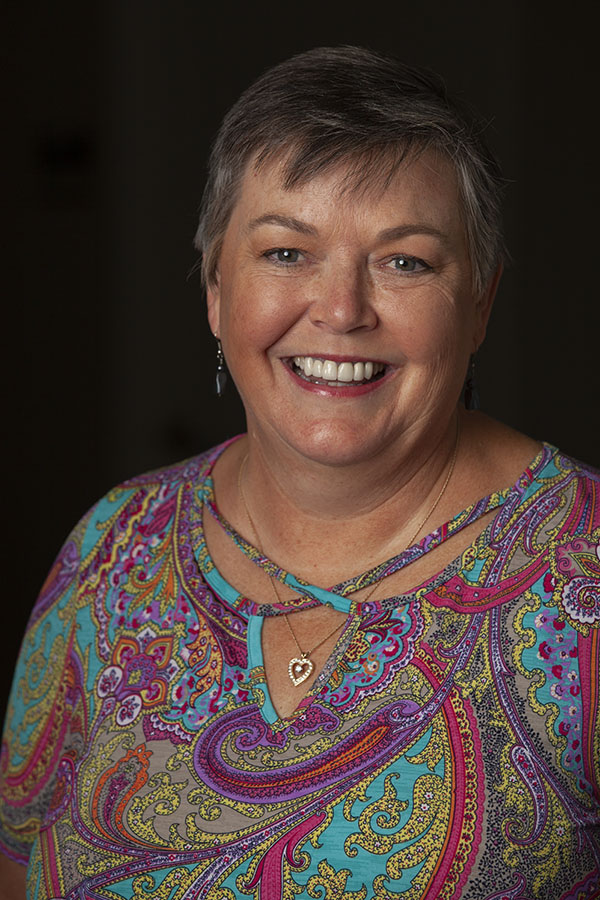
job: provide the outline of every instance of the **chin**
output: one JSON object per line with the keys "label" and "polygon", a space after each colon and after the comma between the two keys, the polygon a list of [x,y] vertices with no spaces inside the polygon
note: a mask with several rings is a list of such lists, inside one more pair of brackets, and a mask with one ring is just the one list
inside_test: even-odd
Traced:
{"label": "chin", "polygon": [[329,421],[303,430],[301,435],[289,436],[287,442],[298,453],[316,463],[327,466],[339,467],[362,463],[372,458],[382,446],[382,440],[373,436],[365,435],[364,428],[359,429],[340,425]]}

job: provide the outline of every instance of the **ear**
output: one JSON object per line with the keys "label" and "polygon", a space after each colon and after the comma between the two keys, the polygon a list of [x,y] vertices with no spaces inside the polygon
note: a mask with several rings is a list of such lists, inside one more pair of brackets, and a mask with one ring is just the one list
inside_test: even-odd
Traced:
{"label": "ear", "polygon": [[475,353],[479,348],[484,340],[495,297],[503,270],[502,264],[499,264],[493,275],[479,298],[477,302],[475,328],[473,338],[473,343],[472,352]]}
{"label": "ear", "polygon": [[220,333],[220,286],[218,274],[213,282],[207,285],[206,293],[207,299],[207,310],[208,320],[211,331],[216,338]]}

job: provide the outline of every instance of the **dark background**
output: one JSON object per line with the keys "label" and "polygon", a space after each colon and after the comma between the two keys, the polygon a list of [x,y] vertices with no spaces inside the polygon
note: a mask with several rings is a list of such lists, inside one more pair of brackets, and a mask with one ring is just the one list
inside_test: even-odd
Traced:
{"label": "dark background", "polygon": [[360,43],[441,72],[451,90],[475,105],[489,122],[489,139],[507,175],[506,230],[513,261],[505,274],[478,369],[484,410],[589,462],[600,465],[597,364],[599,316],[596,289],[596,149],[590,137],[590,115],[597,115],[595,50],[585,43],[592,26],[575,4],[555,15],[548,4],[423,1],[418,4],[363,4],[362,8],[326,0],[297,6],[222,4],[210,11],[200,0],[65,0],[55,3],[5,4],[1,38],[6,61],[2,149],[4,227],[4,426],[5,436],[3,604],[5,634],[0,695],[6,693],[22,630],[40,584],[70,527],[109,486],[133,474],[191,455],[244,428],[241,410],[232,392],[221,404],[213,397],[214,346],[206,323],[198,275],[188,276],[197,258],[192,245],[209,144],[227,107],[261,70],[297,51],[324,44]]}

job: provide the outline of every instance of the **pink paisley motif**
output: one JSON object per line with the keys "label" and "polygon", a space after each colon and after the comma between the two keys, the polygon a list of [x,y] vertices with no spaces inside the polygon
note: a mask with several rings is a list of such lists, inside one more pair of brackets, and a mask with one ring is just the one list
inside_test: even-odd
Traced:
{"label": "pink paisley motif", "polygon": [[164,485],[159,492],[158,500],[157,504],[153,507],[147,521],[140,526],[140,533],[146,535],[158,534],[166,529],[176,510],[176,502],[177,498],[175,494],[168,496]]}
{"label": "pink paisley motif", "polygon": [[245,893],[258,886],[258,900],[277,900],[284,896],[283,885],[283,859],[292,867],[299,868],[302,864],[302,859],[297,858],[295,854],[301,840],[305,838],[318,826],[322,823],[325,817],[325,812],[314,814],[285,834],[266,851],[260,860],[252,878],[244,887]]}

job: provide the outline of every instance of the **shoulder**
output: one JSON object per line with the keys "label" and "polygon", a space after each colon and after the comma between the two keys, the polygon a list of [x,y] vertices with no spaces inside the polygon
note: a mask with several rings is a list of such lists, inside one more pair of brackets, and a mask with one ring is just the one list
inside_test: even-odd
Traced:
{"label": "shoulder", "polygon": [[565,499],[563,506],[565,514],[570,513],[569,519],[571,527],[575,527],[575,518],[579,528],[594,529],[600,526],[600,470],[569,456],[550,444],[544,444],[542,452],[526,474],[530,476],[533,491],[539,501],[549,494],[562,495]]}
{"label": "shoulder", "polygon": [[150,489],[164,487],[171,489],[176,489],[187,483],[194,482],[205,477],[212,469],[213,465],[227,447],[232,443],[232,439],[192,457],[151,470],[127,479],[117,485],[108,492],[102,500],[111,500],[115,494],[134,491],[140,489]]}
{"label": "shoulder", "polygon": [[116,491],[148,486],[169,485],[178,486],[185,482],[197,479],[211,469],[214,463],[231,441],[227,441],[199,454],[181,461],[160,467],[127,479],[115,486],[109,495]]}
{"label": "shoulder", "polygon": [[600,471],[568,456],[549,443],[544,443],[539,453],[522,472],[514,485],[508,492],[497,522],[506,538],[522,544],[528,555],[535,552],[552,553],[560,543],[571,538],[588,536],[597,543],[600,538]]}
{"label": "shoulder", "polygon": [[[562,470],[571,473],[581,483],[596,489],[600,483],[600,469],[576,459],[566,454],[555,448],[555,457]],[[546,445],[551,447],[553,445]]]}
{"label": "shoulder", "polygon": [[538,467],[532,467],[530,486],[526,492],[530,497],[525,504],[526,514],[523,542],[531,549],[537,545],[548,562],[543,574],[543,591],[546,607],[556,606],[559,622],[568,625],[583,637],[588,637],[600,628],[600,471],[568,456],[550,445],[545,444]]}
{"label": "shoulder", "polygon": [[92,508],[77,527],[81,532],[81,558],[83,562],[97,546],[106,532],[126,532],[132,523],[141,523],[153,519],[165,520],[166,511],[171,509],[180,495],[202,484],[211,471],[215,462],[231,441],[228,441],[192,457],[129,478],[111,488]]}
{"label": "shoulder", "polygon": [[174,520],[178,499],[187,487],[190,491],[202,482],[229,441],[190,458],[127,479],[107,491],[85,514],[73,528],[63,545],[37,599],[31,618],[30,625],[50,611],[58,608],[85,582],[96,584],[114,565],[127,547],[137,542],[152,540],[152,536],[169,530]]}

